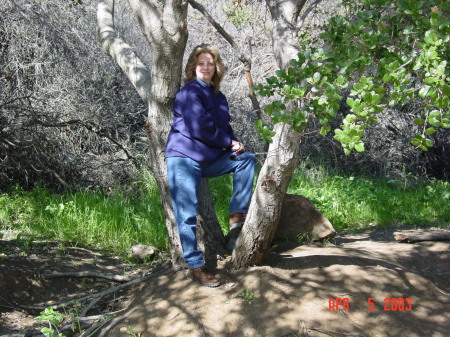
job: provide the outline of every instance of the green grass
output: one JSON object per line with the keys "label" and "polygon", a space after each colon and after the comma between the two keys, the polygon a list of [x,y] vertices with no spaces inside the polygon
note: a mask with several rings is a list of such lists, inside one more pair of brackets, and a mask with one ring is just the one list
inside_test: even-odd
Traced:
{"label": "green grass", "polygon": [[[158,191],[155,180],[147,173],[141,180],[136,182],[125,192],[119,190],[110,192],[98,191],[74,191],[58,194],[42,187],[27,191],[17,188],[0,195],[0,229],[12,228],[17,229],[24,233],[67,241],[82,246],[105,250],[124,257],[129,254],[132,245],[140,243],[153,245],[162,250],[168,249],[168,240]],[[429,225],[449,227],[450,221],[450,183],[440,181],[412,181],[408,182],[377,180],[329,173],[322,167],[304,168],[300,169],[294,174],[290,183],[288,193],[302,194],[312,200],[317,207],[333,224],[338,232],[345,230],[358,230],[372,225],[385,226],[400,224],[421,225]],[[212,195],[223,231],[227,232],[228,216],[228,204],[232,189],[231,175],[210,179]]]}
{"label": "green grass", "polygon": [[147,176],[146,180],[135,183],[133,197],[120,191],[116,191],[108,193],[100,191],[85,191],[69,192],[62,194],[55,194],[44,188],[37,187],[30,191],[23,191],[19,187],[8,193],[0,195],[0,228],[15,228],[29,234],[38,234],[46,237],[69,241],[75,244],[113,252],[122,256],[128,255],[133,245],[138,243],[149,244],[163,250],[168,249],[168,242],[159,195],[154,179]]}
{"label": "green grass", "polygon": [[316,206],[330,221],[338,232],[345,229],[356,230],[368,227],[369,225],[386,226],[401,224],[410,225],[422,225],[444,227],[450,226],[450,183],[434,180],[429,180],[403,182],[395,180],[370,179],[359,177],[328,174],[323,169],[315,170],[298,171],[293,177],[290,184],[289,193],[301,194],[309,198]]}

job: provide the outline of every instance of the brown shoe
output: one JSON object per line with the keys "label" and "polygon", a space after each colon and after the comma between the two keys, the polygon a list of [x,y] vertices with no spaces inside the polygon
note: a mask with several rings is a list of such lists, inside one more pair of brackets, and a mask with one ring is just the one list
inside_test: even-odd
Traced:
{"label": "brown shoe", "polygon": [[246,216],[248,214],[242,213],[231,213],[229,216],[229,227],[230,231],[236,231],[240,232],[245,222]]}
{"label": "brown shoe", "polygon": [[213,274],[208,271],[206,267],[198,267],[200,268],[190,269],[189,270],[186,276],[188,278],[201,284],[210,287],[217,287],[221,284],[220,283],[219,279],[214,276]]}

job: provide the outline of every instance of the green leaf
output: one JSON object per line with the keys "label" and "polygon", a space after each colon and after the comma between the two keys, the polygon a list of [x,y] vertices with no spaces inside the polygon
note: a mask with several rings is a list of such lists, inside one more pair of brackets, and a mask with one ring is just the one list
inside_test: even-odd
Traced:
{"label": "green leaf", "polygon": [[442,92],[444,96],[450,96],[450,86],[446,85],[442,88]]}
{"label": "green leaf", "polygon": [[430,24],[435,27],[439,26],[439,21],[440,17],[438,13],[431,12],[433,13],[431,13]]}
{"label": "green leaf", "polygon": [[336,83],[340,85],[344,85],[346,82],[345,78],[341,75],[342,76],[338,76],[337,80],[336,78]]}
{"label": "green leaf", "polygon": [[427,59],[431,60],[435,60],[438,56],[438,54],[435,47],[434,46],[427,50],[425,50],[425,54],[424,54]]}
{"label": "green leaf", "polygon": [[324,105],[328,103],[328,101],[327,96],[321,96],[318,101],[319,106],[320,105]]}
{"label": "green leaf", "polygon": [[353,108],[355,101],[353,98],[347,98],[346,102],[348,106],[352,107]]}
{"label": "green leaf", "polygon": [[438,127],[440,125],[440,121],[436,118],[435,117],[431,117],[428,119],[428,123],[431,125]]}
{"label": "green leaf", "polygon": [[434,30],[430,30],[425,33],[424,41],[428,44],[435,44],[435,43],[438,39],[437,35]]}
{"label": "green leaf", "polygon": [[313,76],[313,83],[317,83],[319,82],[321,77],[320,73],[316,72],[315,72]]}
{"label": "green leaf", "polygon": [[383,78],[383,82],[386,83],[391,81],[392,80],[392,76],[388,74],[384,74]]}
{"label": "green leaf", "polygon": [[53,336],[54,332],[54,329],[53,329],[49,327],[43,327],[41,330],[41,331],[46,337],[50,337]]}
{"label": "green leaf", "polygon": [[429,116],[435,118],[439,118],[441,117],[441,113],[437,110],[434,110],[430,112]]}
{"label": "green leaf", "polygon": [[320,130],[320,134],[324,136],[328,134],[331,130],[331,127],[327,125],[328,126],[322,126]]}
{"label": "green leaf", "polygon": [[435,133],[436,131],[436,129],[432,127],[431,127],[425,130],[425,132],[426,134],[430,135]]}
{"label": "green leaf", "polygon": [[414,138],[411,140],[411,144],[415,146],[420,146],[421,144],[421,140],[417,139],[418,138]]}
{"label": "green leaf", "polygon": [[422,125],[426,122],[425,121],[423,118],[417,118],[414,120],[414,124],[417,125]]}
{"label": "green leaf", "polygon": [[442,76],[445,72],[446,67],[447,63],[446,61],[442,61],[436,68],[436,75],[438,76]]}
{"label": "green leaf", "polygon": [[424,139],[423,144],[424,142],[424,145],[428,147],[432,147],[433,146],[433,142],[429,139]]}
{"label": "green leaf", "polygon": [[356,116],[352,114],[348,114],[345,118],[344,120],[344,124],[350,124],[357,120],[357,117]]}
{"label": "green leaf", "polygon": [[426,85],[422,87],[419,92],[419,97],[424,98],[428,95],[429,89],[430,91],[431,86],[427,85]]}
{"label": "green leaf", "polygon": [[416,61],[415,66],[414,64],[413,70],[417,70],[421,68],[422,68],[423,65],[421,57],[420,59],[419,57]]}
{"label": "green leaf", "polygon": [[365,148],[364,150],[364,143],[359,143],[355,145],[355,150],[359,152],[364,152]]}
{"label": "green leaf", "polygon": [[[431,76],[426,78],[425,77],[424,82],[427,84],[432,85],[440,81],[439,80],[437,77],[433,77]],[[420,96],[420,91],[419,94]]]}

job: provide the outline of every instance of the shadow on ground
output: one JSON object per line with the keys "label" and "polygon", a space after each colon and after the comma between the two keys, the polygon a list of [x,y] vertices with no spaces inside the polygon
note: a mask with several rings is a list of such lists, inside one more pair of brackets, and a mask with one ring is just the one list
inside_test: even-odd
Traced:
{"label": "shadow on ground", "polygon": [[[311,243],[306,245],[279,244],[274,250],[266,265],[232,272],[229,261],[220,262],[218,272],[224,283],[218,288],[203,287],[186,279],[183,272],[172,272],[148,282],[135,297],[126,314],[110,335],[121,336],[131,330],[146,336],[302,336],[300,327],[304,324],[309,336],[375,336],[442,337],[447,336],[450,319],[450,242],[423,242],[412,244],[395,243],[392,230],[381,230],[355,235],[348,235],[337,238],[334,243],[322,244]],[[340,306],[338,310],[330,310],[330,299],[345,298],[348,306]]]}

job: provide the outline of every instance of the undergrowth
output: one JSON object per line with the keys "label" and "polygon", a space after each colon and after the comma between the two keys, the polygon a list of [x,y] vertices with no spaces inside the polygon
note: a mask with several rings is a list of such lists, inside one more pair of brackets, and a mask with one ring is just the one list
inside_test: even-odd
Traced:
{"label": "undergrowth", "polygon": [[[168,241],[159,194],[155,181],[151,175],[147,173],[140,180],[129,186],[127,190],[100,191],[78,190],[57,194],[42,186],[26,191],[18,187],[0,195],[0,229],[16,229],[22,232],[70,242],[74,244],[108,251],[123,257],[128,256],[132,246],[139,243],[152,245],[162,250],[168,250]],[[327,171],[324,167],[309,168],[305,166],[297,170],[292,178],[288,192],[303,195],[309,198],[316,206],[332,223],[338,232],[345,230],[355,231],[372,226],[387,226],[399,224],[416,225],[428,225],[448,227],[450,222],[450,183],[436,180],[408,181],[384,180],[342,175]],[[228,214],[228,204],[232,189],[232,180],[231,175],[210,179],[212,195],[223,231],[227,232]]]}
{"label": "undergrowth", "polygon": [[417,180],[412,178],[406,181],[374,179],[352,176],[344,176],[334,173],[328,173],[324,170],[298,172],[293,176],[288,193],[301,194],[310,199],[316,206],[331,222],[338,232],[345,230],[353,231],[363,229],[369,226],[412,225],[446,227],[450,226],[450,183],[437,180]]}
{"label": "undergrowth", "polygon": [[133,192],[124,192],[120,190],[110,191],[92,191],[86,190],[70,191],[60,194],[54,193],[43,187],[36,187],[28,192],[18,187],[0,196],[0,227],[18,229],[29,234],[37,234],[42,236],[71,242],[75,245],[92,247],[97,249],[110,251],[124,257],[128,255],[133,245],[141,243],[154,246],[161,250],[168,250],[168,240],[160,201],[159,192],[152,176],[146,175],[144,179],[135,182],[131,188]]}

